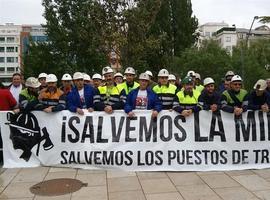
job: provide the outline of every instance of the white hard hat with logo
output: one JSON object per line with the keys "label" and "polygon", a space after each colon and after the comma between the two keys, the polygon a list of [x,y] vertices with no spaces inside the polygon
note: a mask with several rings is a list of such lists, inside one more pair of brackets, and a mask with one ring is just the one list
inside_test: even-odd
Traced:
{"label": "white hard hat with logo", "polygon": [[93,79],[98,79],[102,80],[102,76],[99,74],[97,73],[93,75],[92,78]]}
{"label": "white hard hat with logo", "polygon": [[260,91],[264,91],[267,87],[267,82],[265,80],[261,79],[259,79],[254,86],[254,89],[256,89]]}
{"label": "white hard hat with logo", "polygon": [[168,70],[164,69],[161,69],[158,74],[158,77],[168,77],[169,75],[169,74]]}
{"label": "white hard hat with logo", "polygon": [[195,78],[201,80],[201,77],[199,73],[195,73]]}
{"label": "white hard hat with logo", "polygon": [[66,73],[66,74],[63,75],[61,80],[64,81],[72,81],[72,79],[71,75]]}
{"label": "white hard hat with logo", "polygon": [[230,76],[234,76],[235,75],[233,71],[227,71],[225,75],[225,77]]}
{"label": "white hard hat with logo", "polygon": [[206,77],[208,78],[205,78],[203,82],[204,86],[211,84],[214,84],[215,83],[213,79],[210,77]]}
{"label": "white hard hat with logo", "polygon": [[84,81],[91,81],[91,77],[87,74],[84,73],[83,76]]}
{"label": "white hard hat with logo", "polygon": [[188,71],[187,76],[193,77],[194,75],[195,77],[195,72],[193,70],[189,70],[191,71]]}
{"label": "white hard hat with logo", "polygon": [[147,70],[145,73],[152,77],[153,77],[153,75],[151,71]]}
{"label": "white hard hat with logo", "polygon": [[139,80],[148,80],[149,82],[150,78],[149,75],[145,73],[141,73],[139,76]]}
{"label": "white hard hat with logo", "polygon": [[231,80],[231,82],[238,82],[236,81],[241,82],[242,82],[242,78],[238,75],[234,75]]}
{"label": "white hard hat with logo", "polygon": [[106,68],[105,66],[102,70],[102,75],[108,74],[109,73],[113,73],[114,72],[112,68],[108,66]]}
{"label": "white hard hat with logo", "polygon": [[55,74],[48,74],[46,79],[46,83],[50,83],[57,82],[58,79],[57,78]]}
{"label": "white hard hat with logo", "polygon": [[75,72],[73,75],[73,80],[84,79],[83,73],[79,72]]}
{"label": "white hard hat with logo", "polygon": [[135,75],[136,73],[134,68],[130,67],[126,68],[126,69],[124,73],[125,74],[130,74]]}
{"label": "white hard hat with logo", "polygon": [[47,78],[47,74],[45,73],[40,73],[38,77],[38,79],[43,78]]}
{"label": "white hard hat with logo", "polygon": [[123,75],[119,72],[118,71],[115,75],[114,73],[114,78],[117,77],[122,77],[123,79]]}
{"label": "white hard hat with logo", "polygon": [[168,79],[169,80],[176,81],[176,79],[175,75],[171,74],[169,74]]}
{"label": "white hard hat with logo", "polygon": [[26,88],[27,87],[36,88],[40,87],[41,83],[38,81],[39,80],[33,77],[29,77],[29,79],[28,77],[25,83]]}

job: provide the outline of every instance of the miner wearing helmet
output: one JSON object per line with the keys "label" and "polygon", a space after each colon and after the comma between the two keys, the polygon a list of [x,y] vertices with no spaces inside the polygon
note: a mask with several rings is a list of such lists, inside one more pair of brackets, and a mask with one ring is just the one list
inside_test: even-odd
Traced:
{"label": "miner wearing helmet", "polygon": [[39,90],[41,90],[47,87],[46,78],[47,78],[47,74],[45,73],[40,73],[38,77],[38,81],[41,83]]}
{"label": "miner wearing helmet", "polygon": [[178,92],[177,93],[173,103],[173,109],[177,112],[186,117],[190,116],[192,113],[198,112],[202,109],[201,108],[198,104],[198,99],[200,95],[200,93],[196,90],[194,88],[194,83],[192,77],[187,76],[182,80],[183,88],[183,89]]}
{"label": "miner wearing helmet", "polygon": [[168,110],[173,108],[173,102],[175,95],[177,87],[176,86],[171,84],[168,82],[169,72],[165,69],[161,69],[158,74],[158,85],[157,85],[153,87],[153,91],[158,95],[160,100],[162,104],[162,109]]}
{"label": "miner wearing helmet", "polygon": [[93,98],[96,93],[96,89],[94,89],[91,85],[85,84],[84,83],[84,75],[80,72],[75,72],[73,76],[74,86],[72,89],[72,91],[68,94],[67,99],[67,105],[68,109],[72,112],[75,112],[81,115],[84,115],[84,110],[91,112],[93,111]]}
{"label": "miner wearing helmet", "polygon": [[53,112],[64,110],[66,107],[65,95],[64,95],[63,91],[58,88],[57,87],[57,77],[53,74],[49,74],[46,79],[47,87],[41,91],[39,96],[38,98],[41,104],[42,104],[41,109],[46,112],[48,113]]}
{"label": "miner wearing helmet", "polygon": [[157,95],[149,88],[148,89],[149,81],[150,79],[148,74],[144,73],[141,73],[139,77],[139,81],[140,85],[139,88],[132,90],[127,97],[127,101],[124,109],[126,113],[127,113],[129,117],[133,117],[136,115],[133,111],[134,109],[139,110],[152,110],[152,117],[155,118],[157,117],[158,113],[162,110],[162,106],[160,101]]}
{"label": "miner wearing helmet", "polygon": [[210,110],[214,112],[221,108],[221,95],[217,92],[215,90],[215,84],[214,80],[210,77],[208,77],[203,80],[204,88],[199,97],[199,104],[203,109],[204,110]]}
{"label": "miner wearing helmet", "polygon": [[96,88],[96,89],[100,86],[102,85],[102,76],[100,74],[96,73],[92,76],[93,84],[94,88]]}
{"label": "miner wearing helmet", "polygon": [[72,78],[70,74],[67,73],[63,75],[61,79],[62,85],[63,86],[59,88],[64,92],[65,96],[66,95],[71,91],[72,87]]}
{"label": "miner wearing helmet", "polygon": [[124,90],[127,96],[132,90],[133,90],[139,87],[139,83],[138,83],[135,81],[136,73],[134,68],[130,67],[126,68],[126,69],[124,74],[126,78],[126,81],[122,83],[117,85],[117,87],[120,91]]}
{"label": "miner wearing helmet", "polygon": [[37,79],[33,77],[28,77],[25,83],[26,88],[22,90],[19,96],[19,107],[21,111],[29,112],[30,111],[34,110],[38,110],[39,103],[38,98],[38,91],[41,84]]}
{"label": "miner wearing helmet", "polygon": [[231,80],[230,85],[230,90],[227,90],[222,93],[222,101],[221,99],[222,106],[222,110],[226,112],[233,113],[237,116],[241,115],[243,112],[247,111],[248,103],[248,94],[246,90],[242,89],[242,78],[238,75],[234,75]]}
{"label": "miner wearing helmet", "polygon": [[114,81],[118,86],[118,84],[122,84],[123,82],[123,78],[124,76],[119,72],[118,72],[114,74]]}
{"label": "miner wearing helmet", "polygon": [[95,110],[100,111],[104,111],[109,114],[110,114],[114,111],[112,110],[120,110],[124,108],[124,105],[126,101],[126,97],[125,92],[124,90],[119,90],[114,82],[113,71],[111,67],[104,67],[102,71],[102,75],[104,76],[105,80],[105,85],[103,86],[98,87],[97,93],[94,97],[94,106]]}

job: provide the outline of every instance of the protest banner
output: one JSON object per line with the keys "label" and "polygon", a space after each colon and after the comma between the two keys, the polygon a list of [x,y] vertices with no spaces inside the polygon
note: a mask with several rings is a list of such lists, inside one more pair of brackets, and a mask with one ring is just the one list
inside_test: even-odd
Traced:
{"label": "protest banner", "polygon": [[52,166],[92,169],[118,169],[132,171],[193,171],[259,169],[269,167],[270,159],[269,151],[270,129],[270,114],[257,111],[248,111],[238,118],[229,113],[221,112],[202,111],[186,118],[173,111],[162,111],[156,120],[151,118],[151,111],[135,111],[136,117],[130,118],[122,111],[116,111],[111,115],[100,112],[86,113],[82,116],[66,111],[55,113],[35,112],[29,113],[21,113],[16,115],[10,112],[0,112],[0,125],[3,142],[4,162],[4,167],[8,168],[21,167]]}

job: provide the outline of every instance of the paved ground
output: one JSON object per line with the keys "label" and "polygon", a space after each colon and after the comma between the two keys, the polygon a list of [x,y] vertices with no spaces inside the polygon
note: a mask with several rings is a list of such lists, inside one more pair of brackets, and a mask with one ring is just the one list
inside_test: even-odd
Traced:
{"label": "paved ground", "polygon": [[[219,200],[221,199],[228,200],[232,199],[237,200],[243,200],[270,199],[270,169],[258,170],[231,171],[227,172],[165,172],[135,172],[105,171],[82,170],[59,168],[39,167],[41,168],[13,169],[1,169],[0,182],[0,199],[4,199],[37,200],[41,199],[64,200],[70,199],[75,200],[184,200]],[[80,180],[85,183],[88,183],[88,187],[84,187],[80,190],[74,193],[62,196],[54,197],[43,197],[34,195],[28,190],[31,186],[43,180],[53,179],[54,178],[75,178]]]}

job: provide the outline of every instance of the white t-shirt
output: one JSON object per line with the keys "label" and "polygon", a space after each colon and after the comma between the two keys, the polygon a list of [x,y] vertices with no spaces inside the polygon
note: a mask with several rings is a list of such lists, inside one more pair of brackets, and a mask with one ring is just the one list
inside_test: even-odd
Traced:
{"label": "white t-shirt", "polygon": [[19,95],[22,90],[22,86],[20,83],[20,86],[16,87],[13,85],[11,85],[10,90],[11,93],[17,102],[18,105],[19,103]]}
{"label": "white t-shirt", "polygon": [[84,109],[88,108],[86,106],[84,95],[84,89],[80,89],[82,90],[78,90],[78,91],[80,98],[81,104],[83,109]]}
{"label": "white t-shirt", "polygon": [[138,93],[136,100],[136,104],[134,105],[136,105],[135,109],[145,110],[147,109],[148,101],[147,94],[147,90],[139,90]]}

